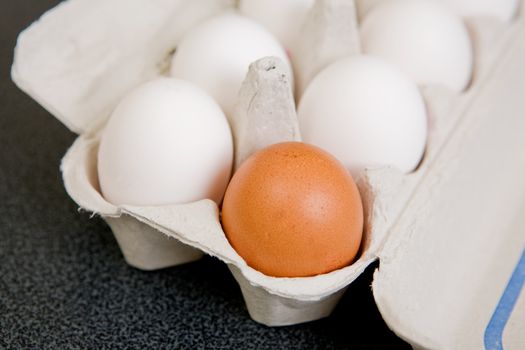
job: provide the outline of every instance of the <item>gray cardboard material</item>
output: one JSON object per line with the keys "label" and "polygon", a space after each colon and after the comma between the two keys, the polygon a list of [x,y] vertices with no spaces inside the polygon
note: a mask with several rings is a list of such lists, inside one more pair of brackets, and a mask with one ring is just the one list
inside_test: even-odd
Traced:
{"label": "gray cardboard material", "polygon": [[300,141],[300,135],[291,84],[288,75],[288,69],[280,59],[269,57],[253,62],[239,92],[239,101],[231,123],[235,146],[235,170],[251,154],[265,147],[275,143],[286,141]]}
{"label": "gray cardboard material", "polygon": [[[415,309],[411,301],[426,296],[411,292],[416,289],[403,289],[406,293],[389,292],[400,285],[384,282],[396,280],[401,274],[387,271],[398,271],[396,259],[405,255],[421,259],[417,249],[408,249],[410,244],[426,244],[414,234],[425,230],[424,215],[414,224],[417,214],[409,208],[428,207],[430,201],[439,202],[439,195],[427,196],[422,189],[445,180],[447,164],[456,168],[461,157],[479,157],[482,148],[459,152],[463,145],[458,139],[456,130],[460,130],[464,119],[475,123],[470,111],[492,99],[483,92],[501,73],[493,67],[502,65],[499,58],[510,50],[525,33],[522,18],[511,25],[473,23],[471,27],[476,48],[476,70],[472,86],[464,94],[456,95],[435,86],[422,87],[428,104],[431,126],[425,158],[417,171],[406,176],[391,168],[367,169],[358,180],[365,207],[366,225],[360,257],[352,265],[330,273],[306,278],[277,278],[266,276],[248,266],[229,244],[220,226],[218,209],[214,202],[207,200],[181,205],[154,207],[113,206],[100,195],[96,173],[97,136],[112,108],[126,91],[166,70],[166,58],[176,45],[177,40],[190,25],[232,5],[228,2],[201,2],[153,0],[149,1],[98,0],[87,2],[80,0],[70,0],[52,10],[20,35],[15,54],[12,75],[18,86],[29,94],[73,130],[82,133],[64,157],[62,168],[65,186],[71,197],[83,208],[106,218],[114,230],[129,263],[143,269],[153,269],[164,266],[192,261],[199,257],[197,250],[217,257],[228,264],[240,286],[252,318],[267,325],[293,324],[321,318],[329,314],[346,287],[378,256],[385,260],[374,288],[379,307],[392,329],[415,345],[442,348],[449,343],[440,343],[440,333],[428,326],[432,321],[423,313],[412,313],[409,319],[393,317]],[[319,30],[312,38],[329,37],[334,46],[318,46],[298,74],[305,81],[327,62],[324,58],[356,53],[355,12],[351,24],[347,51],[343,54],[335,36],[337,32],[327,14],[335,15],[333,6],[356,12],[353,2],[319,0],[312,11],[308,25]],[[112,19],[103,13],[112,6],[129,12],[121,24],[121,31],[107,35]],[[253,96],[249,89],[262,76],[251,74],[240,95],[239,106],[249,106],[244,96]],[[406,264],[410,276],[428,276],[435,278],[438,271],[425,269],[416,264]],[[156,249],[129,249],[125,246],[145,246],[153,234],[158,234],[158,258],[154,257]],[[282,115],[292,117],[290,95],[281,100],[269,94],[267,99],[282,102]],[[481,125],[472,132],[481,135],[495,125],[493,121]],[[122,47],[107,58],[102,55],[106,47]],[[485,168],[484,179],[497,172],[498,165]],[[271,79],[265,81],[266,86],[284,89],[283,85]],[[126,40],[126,33],[142,32],[138,40]],[[247,118],[258,118],[247,110],[243,115]],[[136,21],[137,13],[143,14],[144,21]],[[94,34],[85,28],[101,28]],[[423,278],[418,283],[431,285],[427,279]],[[135,54],[133,61],[126,61],[130,53]],[[514,125],[499,125],[501,131]],[[153,28],[148,20],[153,20],[157,25]],[[516,174],[520,174],[521,168],[515,167]],[[68,53],[59,57],[55,52]],[[457,211],[463,202],[457,201]],[[164,253],[173,250],[174,256]],[[408,232],[405,236],[394,232]],[[69,28],[58,31],[54,28]],[[470,163],[475,168],[479,163]]]}
{"label": "gray cardboard material", "polygon": [[360,53],[360,45],[356,9],[354,1],[340,0],[317,0],[305,19],[301,31],[301,36],[295,46],[291,47],[292,62],[294,66],[296,86],[296,97],[299,99],[308,84],[315,75],[330,64],[343,57]]}

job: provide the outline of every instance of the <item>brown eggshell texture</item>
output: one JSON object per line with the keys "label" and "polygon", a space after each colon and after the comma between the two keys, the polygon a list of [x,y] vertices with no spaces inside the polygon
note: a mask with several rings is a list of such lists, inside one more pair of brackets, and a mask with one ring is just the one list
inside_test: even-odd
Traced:
{"label": "brown eggshell texture", "polygon": [[254,154],[242,164],[230,182],[224,198],[222,212],[222,224],[228,239],[233,247],[249,266],[269,276],[282,277],[304,277],[326,273],[346,266],[352,263],[359,249],[363,230],[363,212],[361,200],[358,190],[350,174],[334,157],[317,147],[298,142],[287,142],[270,146]]}

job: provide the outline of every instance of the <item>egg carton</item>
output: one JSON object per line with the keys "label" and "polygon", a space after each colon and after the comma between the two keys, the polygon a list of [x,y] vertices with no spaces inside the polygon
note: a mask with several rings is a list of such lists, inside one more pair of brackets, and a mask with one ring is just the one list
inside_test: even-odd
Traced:
{"label": "egg carton", "polygon": [[[475,73],[470,87],[460,95],[438,86],[422,87],[429,113],[429,136],[425,157],[416,171],[407,175],[390,166],[364,170],[357,179],[365,211],[365,229],[359,257],[352,265],[326,274],[299,278],[279,278],[267,276],[249,267],[230,245],[220,225],[218,206],[207,199],[188,204],[145,207],[111,204],[101,195],[97,175],[97,153],[101,130],[119,100],[134,87],[168,71],[170,58],[180,38],[192,25],[234,6],[234,1],[218,0],[189,1],[185,0],[68,0],[49,11],[19,35],[11,74],[16,84],[79,136],[64,157],[61,168],[67,192],[81,208],[99,215],[109,224],[128,264],[141,269],[152,270],[195,261],[205,253],[217,257],[227,264],[240,287],[250,315],[255,321],[271,326],[289,325],[318,319],[329,315],[348,286],[375,260],[381,259],[381,270],[375,272],[373,287],[378,306],[388,324],[399,334],[413,344],[432,347],[435,339],[419,327],[415,315],[408,323],[400,322],[396,315],[420,309],[406,304],[412,299],[424,302],[407,291],[398,258],[411,276],[422,276],[424,269],[435,272],[430,262],[424,262],[421,237],[425,237],[427,246],[438,239],[440,226],[432,215],[434,209],[437,218],[445,217],[444,211],[436,209],[435,202],[444,205],[439,199],[450,197],[446,182],[480,168],[477,156],[463,169],[460,163],[466,157],[487,151],[489,136],[480,132],[494,127],[496,121],[475,107],[490,104],[491,98],[485,91],[500,83],[501,70],[509,65],[518,69],[525,56],[525,49],[515,52],[525,32],[525,22],[520,18],[510,23],[480,18],[471,19],[469,23],[475,50]],[[275,58],[266,58],[253,64],[241,89],[233,129],[237,159],[243,159],[256,150],[272,142],[300,139],[289,80],[283,78],[284,70]],[[303,40],[292,52],[296,59],[297,91],[302,91],[310,79],[325,66],[338,58],[360,52],[354,2],[339,0],[318,0],[305,20]],[[247,136],[269,111],[280,128],[256,142]],[[525,167],[520,164],[505,171],[516,176],[525,174]],[[489,180],[496,170],[486,169],[476,181]],[[466,206],[464,198],[458,198],[450,207],[459,210]],[[507,128],[510,141],[524,123]],[[518,207],[519,199],[509,195],[505,192],[511,208]],[[471,211],[466,211],[464,223],[475,218]],[[422,265],[409,267],[407,262],[418,260]],[[524,79],[516,81],[513,86],[525,87]],[[502,194],[490,191],[494,198],[504,198]],[[246,102],[255,97],[256,108]],[[425,287],[436,286],[426,278]],[[504,217],[509,219],[513,210],[508,209]],[[478,111],[484,118],[477,118],[472,111]],[[497,158],[494,152],[488,152],[492,160]],[[468,225],[460,224],[461,230],[468,230]],[[425,211],[420,220],[418,208]],[[525,109],[523,102],[514,109]],[[448,196],[435,193],[440,189]],[[520,182],[514,176],[510,183]],[[494,150],[504,151],[503,145]],[[444,322],[436,317],[436,324]],[[483,207],[479,213],[488,213]]]}

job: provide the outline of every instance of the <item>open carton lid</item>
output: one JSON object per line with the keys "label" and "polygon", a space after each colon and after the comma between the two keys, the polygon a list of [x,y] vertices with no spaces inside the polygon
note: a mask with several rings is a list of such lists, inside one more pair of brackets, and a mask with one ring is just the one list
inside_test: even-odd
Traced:
{"label": "open carton lid", "polygon": [[[525,75],[515,74],[522,70],[520,64],[525,61],[525,42],[516,39],[525,35],[524,20],[519,20],[513,26],[514,40],[508,40],[505,54],[494,71],[478,87],[469,92],[470,98],[461,106],[466,113],[441,129],[440,147],[434,147],[423,170],[407,176],[382,170],[371,172],[371,182],[384,181],[418,191],[404,191],[380,195],[407,196],[395,202],[397,206],[374,207],[377,233],[370,249],[381,258],[381,265],[374,277],[373,288],[378,307],[389,325],[395,332],[416,346],[428,348],[461,348],[482,346],[484,330],[525,245],[525,234],[499,226],[512,220],[524,200],[525,158],[513,150],[525,149],[525,119],[520,115],[525,109],[525,101],[520,94],[525,90]],[[48,13],[20,35],[12,71],[13,79],[19,87],[40,103],[74,132],[85,133],[99,129],[122,96],[133,87],[164,72],[171,52],[182,34],[192,25],[232,5],[230,0],[177,1],[169,0],[142,1],[138,0],[68,0]],[[138,30],[128,31],[131,21]],[[100,45],[101,41],[112,45]]]}
{"label": "open carton lid", "polygon": [[[503,343],[505,349],[525,349],[525,296],[523,292],[513,312],[511,300],[500,300],[510,308],[506,314],[496,315],[497,306],[512,275],[517,276],[510,288],[516,288],[519,295],[525,279],[524,252],[525,244],[525,155],[525,102],[523,95],[525,88],[525,72],[522,65],[525,60],[525,22],[520,20],[514,40],[510,41],[496,68],[472,102],[470,107],[433,164],[431,173],[423,180],[401,216],[392,229],[384,247],[379,254],[381,265],[374,275],[373,288],[377,304],[385,320],[396,333],[416,346],[440,349],[467,349],[496,348]],[[490,321],[492,317],[500,317],[497,328]],[[507,323],[509,330],[503,328],[510,317],[515,321]]]}

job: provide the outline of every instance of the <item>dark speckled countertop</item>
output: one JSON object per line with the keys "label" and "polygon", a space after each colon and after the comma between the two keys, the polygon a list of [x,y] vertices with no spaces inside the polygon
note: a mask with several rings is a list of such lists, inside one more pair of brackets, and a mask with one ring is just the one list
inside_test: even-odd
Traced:
{"label": "dark speckled countertop", "polygon": [[323,320],[295,326],[270,328],[257,324],[248,317],[239,288],[224,264],[208,257],[198,262],[154,272],[143,272],[127,266],[109,229],[101,219],[78,211],[76,205],[66,194],[61,181],[58,162],[76,137],[35,102],[15,87],[8,76],[17,34],[45,11],[56,4],[58,0],[0,0],[0,75],[0,349],[130,349],[159,348],[316,349],[375,349],[410,348],[388,329],[377,310],[370,288],[373,271],[378,265],[371,266],[348,290],[332,316]]}

